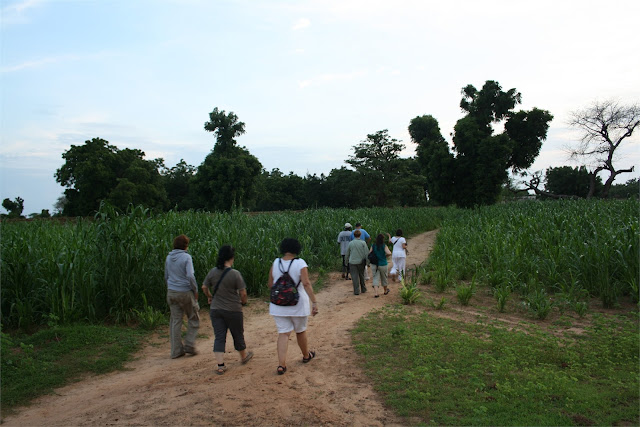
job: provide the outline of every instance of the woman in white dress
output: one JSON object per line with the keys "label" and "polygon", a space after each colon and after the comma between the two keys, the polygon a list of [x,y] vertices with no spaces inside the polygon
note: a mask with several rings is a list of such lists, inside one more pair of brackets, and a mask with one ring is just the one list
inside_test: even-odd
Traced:
{"label": "woman in white dress", "polygon": [[389,273],[395,283],[396,280],[401,280],[405,277],[407,246],[406,239],[402,235],[403,233],[401,229],[397,229],[394,238],[393,236],[390,240],[393,245],[392,258],[393,267]]}

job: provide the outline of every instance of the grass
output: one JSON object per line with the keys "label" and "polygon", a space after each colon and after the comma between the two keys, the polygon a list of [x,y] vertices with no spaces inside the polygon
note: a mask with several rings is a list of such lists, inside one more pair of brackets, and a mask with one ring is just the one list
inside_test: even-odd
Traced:
{"label": "grass", "polygon": [[123,368],[125,362],[130,361],[149,333],[137,328],[77,324],[66,326],[57,326],[39,331],[31,335],[20,335],[12,336],[2,332],[1,388],[3,413],[11,412],[16,407],[27,404],[31,400],[77,379],[88,373],[102,374]]}
{"label": "grass", "polygon": [[369,375],[387,402],[400,416],[412,417],[411,424],[463,425],[636,425],[640,418],[638,314],[606,316],[594,313],[591,325],[584,334],[560,337],[533,324],[520,331],[511,330],[499,321],[492,321],[485,317],[475,323],[440,318],[426,311],[419,312],[406,306],[399,305],[374,311],[360,321],[353,333],[357,351],[362,357]]}

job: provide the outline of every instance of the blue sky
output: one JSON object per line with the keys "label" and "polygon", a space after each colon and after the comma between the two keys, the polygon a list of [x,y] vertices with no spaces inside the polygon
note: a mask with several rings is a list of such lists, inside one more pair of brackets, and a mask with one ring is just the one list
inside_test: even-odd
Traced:
{"label": "blue sky", "polygon": [[[627,104],[640,101],[640,89],[637,20],[640,15],[640,1],[508,1],[352,0],[302,1],[253,0],[1,0],[1,82],[0,199],[22,197],[25,201],[24,214],[50,209],[64,190],[53,178],[65,150],[97,136],[120,148],[139,148],[151,159],[162,157],[169,168],[182,159],[197,167],[212,148],[215,137],[202,129],[214,107],[235,113],[246,125],[246,134],[237,139],[269,170],[275,168],[300,175],[326,173],[340,167],[366,135],[384,129],[407,146],[404,157],[415,153],[406,128],[413,117],[433,114],[446,138],[463,115],[459,107],[461,89],[469,83],[479,88],[488,80],[497,80],[505,90],[515,87],[522,93],[523,109],[535,107],[549,110],[555,117],[533,170],[569,164],[564,148],[579,137],[567,124],[569,113],[598,100],[614,99]],[[636,134],[621,154],[620,167],[640,164],[639,140]],[[618,183],[639,175],[638,171],[621,176]]]}

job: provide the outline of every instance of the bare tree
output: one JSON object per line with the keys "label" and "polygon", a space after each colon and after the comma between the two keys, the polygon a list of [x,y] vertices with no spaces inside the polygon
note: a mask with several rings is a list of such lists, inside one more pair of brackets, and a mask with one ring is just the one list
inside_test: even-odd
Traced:
{"label": "bare tree", "polygon": [[616,176],[622,173],[633,172],[634,166],[624,169],[616,169],[613,163],[615,151],[625,139],[631,137],[634,131],[640,123],[640,105],[636,104],[628,105],[620,105],[617,101],[607,100],[602,102],[595,102],[585,109],[572,112],[569,124],[581,130],[583,134],[577,147],[569,149],[570,158],[590,160],[591,171],[589,192],[587,198],[592,197],[595,191],[596,177],[601,171],[609,171],[610,175],[605,182],[602,197],[607,197],[610,188]]}

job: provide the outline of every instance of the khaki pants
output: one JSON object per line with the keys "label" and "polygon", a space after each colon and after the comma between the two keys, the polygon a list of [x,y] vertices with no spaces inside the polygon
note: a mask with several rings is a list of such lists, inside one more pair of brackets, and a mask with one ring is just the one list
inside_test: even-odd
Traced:
{"label": "khaki pants", "polygon": [[[195,341],[199,326],[199,306],[192,291],[182,292],[168,290],[167,297],[167,301],[169,305],[171,314],[170,325],[171,357],[176,358],[184,355],[184,346],[195,348]],[[181,335],[183,318],[186,315],[188,322],[184,345],[183,344]]]}

